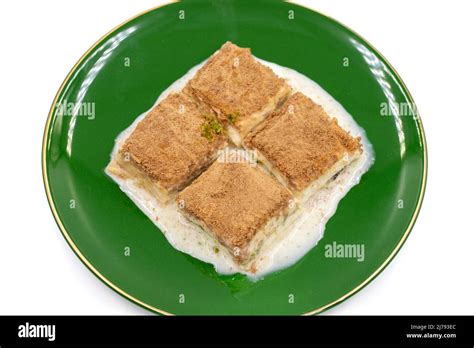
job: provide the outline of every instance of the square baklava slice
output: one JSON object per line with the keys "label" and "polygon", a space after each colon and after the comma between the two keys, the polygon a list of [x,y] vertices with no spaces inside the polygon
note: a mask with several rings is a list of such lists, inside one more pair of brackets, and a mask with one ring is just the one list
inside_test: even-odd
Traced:
{"label": "square baklava slice", "polygon": [[268,67],[260,63],[252,56],[249,48],[241,48],[227,41],[218,51],[211,56],[205,64],[187,84],[184,91],[195,96],[213,107],[223,121],[227,122],[230,138],[236,145],[240,145],[242,139],[249,131],[253,127],[260,122],[287,97],[291,89],[284,79],[280,78]]}
{"label": "square baklava slice", "polygon": [[270,115],[245,138],[244,143],[245,147],[257,151],[257,157],[279,181],[292,190],[302,202],[315,191],[327,183],[362,153],[360,138],[356,138],[339,126],[337,120],[328,116],[324,109],[302,93],[298,92],[290,96],[281,107]]}
{"label": "square baklava slice", "polygon": [[189,186],[179,193],[176,200],[178,205],[188,219],[199,226],[212,237],[225,247],[239,264],[246,265],[256,257],[265,240],[283,226],[286,218],[296,207],[291,192],[258,166],[243,162],[230,163],[218,160]]}
{"label": "square baklava slice", "polygon": [[138,124],[129,137],[125,140],[107,168],[109,172],[122,178],[131,178],[155,197],[159,202],[166,203],[177,191],[182,189],[207,168],[217,158],[218,150],[226,146],[226,138],[223,128],[217,120],[215,113],[205,104],[192,97],[180,92],[171,94],[152,109]]}

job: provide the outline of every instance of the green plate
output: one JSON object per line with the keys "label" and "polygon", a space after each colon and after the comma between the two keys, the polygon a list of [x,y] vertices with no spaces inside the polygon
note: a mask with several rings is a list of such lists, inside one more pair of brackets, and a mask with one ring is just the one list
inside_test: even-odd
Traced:
{"label": "green plate", "polygon": [[[392,67],[372,46],[348,28],[325,16],[297,5],[284,2],[253,0],[249,1],[183,1],[150,10],[124,23],[101,39],[81,58],[64,81],[55,99],[46,125],[43,148],[43,172],[47,196],[55,218],[69,245],[89,269],[105,283],[123,296],[148,309],[162,314],[311,314],[318,313],[342,301],[357,292],[381,272],[399,250],[412,228],[420,207],[426,182],[426,147],[422,125],[408,91]],[[104,173],[116,136],[141,113],[150,108],[159,94],[173,82],[220,47],[227,40],[251,49],[256,56],[296,70],[316,81],[347,109],[365,130],[375,149],[376,160],[374,165],[340,203],[337,212],[329,222],[324,237],[314,249],[292,267],[269,275],[255,284],[242,275],[219,276],[211,266],[174,249],[156,227]],[[364,244],[365,256],[363,263],[351,258],[330,258],[325,255],[326,244]],[[76,117],[72,108],[76,106]]]}

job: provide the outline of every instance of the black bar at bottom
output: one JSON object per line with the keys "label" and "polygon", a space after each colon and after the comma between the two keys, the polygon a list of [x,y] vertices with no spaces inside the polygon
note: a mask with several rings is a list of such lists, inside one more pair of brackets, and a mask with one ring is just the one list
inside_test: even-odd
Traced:
{"label": "black bar at bottom", "polygon": [[77,344],[115,344],[135,346],[149,344],[206,344],[245,344],[263,345],[276,343],[289,345],[302,344],[346,345],[377,344],[424,346],[442,345],[474,347],[474,317],[470,316],[328,316],[306,317],[163,317],[156,316],[0,316],[0,348],[6,348],[19,345],[30,345],[37,346]]}

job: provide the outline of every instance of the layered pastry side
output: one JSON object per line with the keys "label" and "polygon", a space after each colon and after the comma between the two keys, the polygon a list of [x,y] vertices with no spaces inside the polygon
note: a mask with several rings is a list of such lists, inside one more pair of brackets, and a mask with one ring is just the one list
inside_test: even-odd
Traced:
{"label": "layered pastry side", "polygon": [[285,228],[285,220],[297,207],[290,191],[283,186],[260,167],[244,161],[235,162],[223,161],[218,159],[198,178],[189,186],[179,193],[176,199],[178,205],[189,220],[201,227],[204,231],[219,241],[242,267],[248,264],[258,256],[259,250],[270,235],[278,235],[281,228]]}
{"label": "layered pastry side", "polygon": [[134,130],[121,146],[106,169],[109,173],[123,179],[133,179],[141,187],[148,191],[160,202],[166,203],[180,190],[186,186],[201,173],[217,158],[218,150],[226,146],[226,140],[223,129],[217,121],[214,111],[205,104],[181,92],[171,94],[152,109],[138,124]]}
{"label": "layered pastry side", "polygon": [[184,89],[185,92],[196,97],[211,106],[217,113],[221,121],[225,122],[228,126],[229,137],[235,145],[239,146],[243,138],[253,127],[259,123],[280,104],[291,93],[291,88],[284,79],[280,78],[268,67],[258,62],[251,54],[250,49],[239,47],[230,42],[226,42],[221,48],[208,59],[204,66],[199,69],[196,74],[188,83]]}
{"label": "layered pastry side", "polygon": [[325,185],[348,165],[362,154],[362,147],[359,138],[355,138],[339,126],[337,120],[328,116],[322,107],[298,91],[289,97],[281,107],[275,111],[249,133],[244,140],[244,147],[257,151],[259,161],[283,184],[291,190],[302,202],[316,191]]}

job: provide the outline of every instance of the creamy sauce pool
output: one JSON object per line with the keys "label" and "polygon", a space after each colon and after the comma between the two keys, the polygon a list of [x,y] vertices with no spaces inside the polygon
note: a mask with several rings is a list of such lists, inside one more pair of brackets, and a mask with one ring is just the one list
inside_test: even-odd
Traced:
{"label": "creamy sauce pool", "polygon": [[[362,176],[370,167],[374,160],[373,150],[363,129],[358,125],[347,111],[318,84],[296,71],[279,65],[256,58],[261,63],[269,67],[279,76],[286,79],[290,86],[295,90],[301,92],[323,107],[330,116],[336,118],[340,126],[351,133],[354,137],[360,136],[363,149],[363,155],[353,162],[330,183],[318,191],[300,207],[301,211],[289,230],[286,234],[277,236],[269,243],[263,247],[256,262],[257,273],[253,274],[243,271],[234,261],[230,254],[211,237],[194,224],[188,221],[178,210],[174,203],[160,204],[148,193],[134,184],[133,180],[119,178],[108,172],[112,179],[117,182],[121,189],[160,229],[173,247],[196,258],[213,265],[218,273],[223,274],[244,273],[251,279],[256,280],[267,274],[287,267],[295,263],[317,244],[324,234],[325,225],[335,212],[339,202],[354,185],[358,184]],[[167,88],[159,97],[154,106],[172,92],[179,92],[205,62],[189,70],[186,74]],[[114,157],[123,142],[134,130],[139,121],[143,119],[152,108],[139,116],[133,123],[118,136],[111,156]]]}

